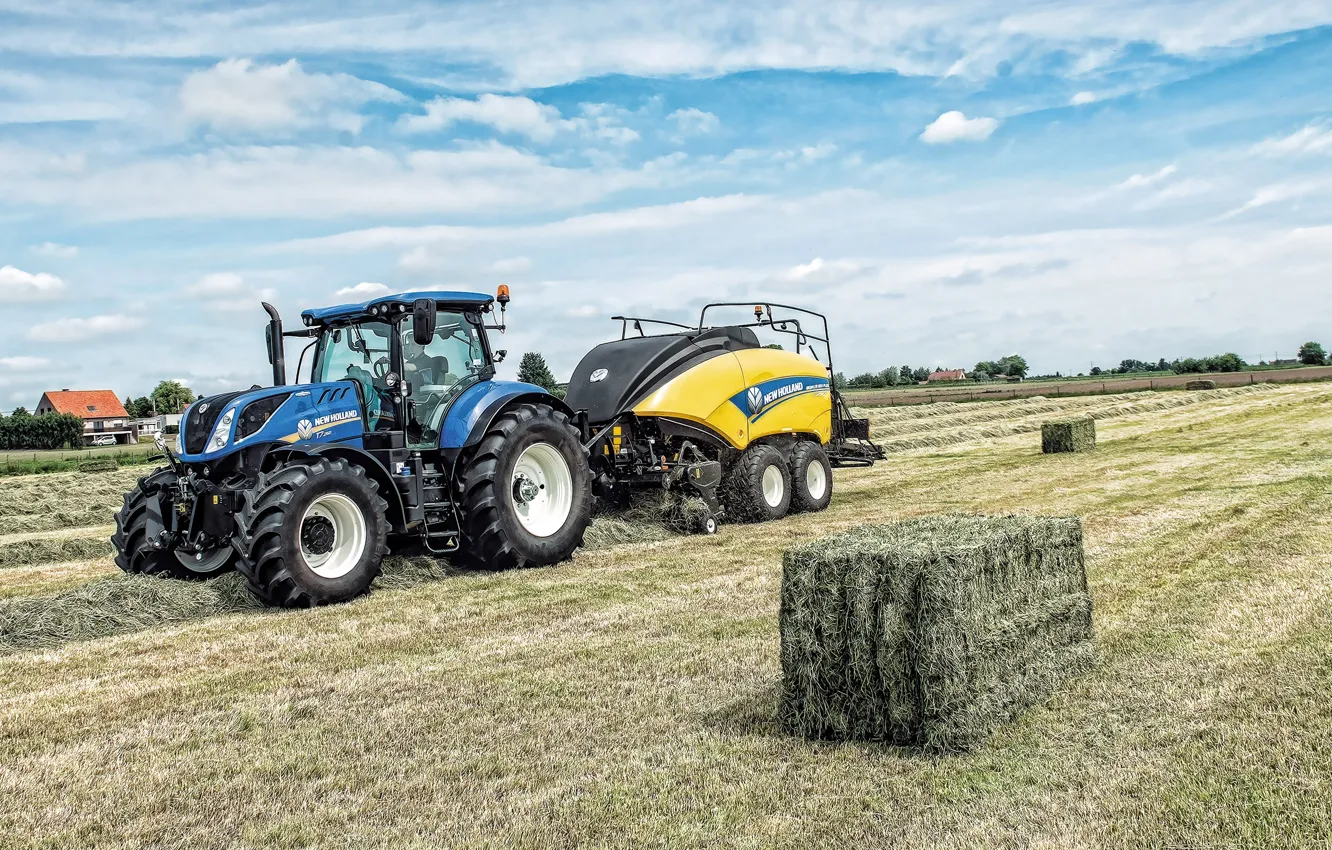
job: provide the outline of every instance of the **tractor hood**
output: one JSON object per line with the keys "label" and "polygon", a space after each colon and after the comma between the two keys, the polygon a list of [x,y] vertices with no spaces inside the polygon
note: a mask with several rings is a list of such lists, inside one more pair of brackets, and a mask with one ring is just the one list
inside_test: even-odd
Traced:
{"label": "tractor hood", "polygon": [[354,381],[340,381],[328,383],[262,388],[201,398],[188,408],[182,418],[179,458],[187,463],[212,461],[259,442],[294,442],[312,440],[323,442],[351,442],[359,447],[363,429],[361,407]]}

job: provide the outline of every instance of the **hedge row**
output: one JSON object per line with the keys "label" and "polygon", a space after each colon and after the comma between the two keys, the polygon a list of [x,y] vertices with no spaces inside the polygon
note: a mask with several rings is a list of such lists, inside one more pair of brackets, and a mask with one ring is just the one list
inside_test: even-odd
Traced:
{"label": "hedge row", "polygon": [[0,417],[0,450],[50,450],[81,446],[85,427],[83,420],[73,414],[47,414],[36,416],[25,414]]}

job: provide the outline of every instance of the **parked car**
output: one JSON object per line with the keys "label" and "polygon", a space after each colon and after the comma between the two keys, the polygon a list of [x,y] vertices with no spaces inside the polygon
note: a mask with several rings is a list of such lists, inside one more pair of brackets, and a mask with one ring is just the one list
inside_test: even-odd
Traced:
{"label": "parked car", "polygon": [[101,446],[116,445],[116,438],[112,435],[99,435],[93,437],[92,445],[97,446]]}

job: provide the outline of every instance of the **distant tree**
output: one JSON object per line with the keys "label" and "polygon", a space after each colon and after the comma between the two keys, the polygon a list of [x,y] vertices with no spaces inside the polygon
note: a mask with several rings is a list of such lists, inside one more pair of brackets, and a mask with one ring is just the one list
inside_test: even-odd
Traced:
{"label": "distant tree", "polygon": [[903,385],[907,385],[912,382],[913,370],[909,365],[904,364],[899,369],[899,384]]}
{"label": "distant tree", "polygon": [[881,384],[886,387],[896,386],[900,380],[900,373],[898,367],[894,366],[889,366],[882,371],[879,375]]}
{"label": "distant tree", "polygon": [[17,417],[22,417],[30,415],[26,408],[21,406],[15,408],[11,415]]}
{"label": "distant tree", "polygon": [[539,386],[549,391],[554,390],[557,386],[557,381],[540,352],[526,352],[521,359],[518,371],[518,380]]}
{"label": "distant tree", "polygon": [[851,378],[847,387],[859,389],[868,389],[873,387],[876,376],[871,373],[862,373]]}
{"label": "distant tree", "polygon": [[156,404],[157,412],[164,414],[177,414],[183,412],[186,407],[196,399],[195,394],[187,387],[177,381],[171,380],[164,380],[158,384],[151,394],[152,401]]}
{"label": "distant tree", "polygon": [[1167,371],[1171,368],[1169,363],[1164,358],[1160,358],[1156,366],[1156,371]]}
{"label": "distant tree", "polygon": [[923,367],[919,367],[912,372],[913,379],[918,383],[925,382],[928,378],[930,374],[930,370]]}
{"label": "distant tree", "polygon": [[972,371],[977,374],[984,374],[987,378],[997,374],[1001,374],[1000,367],[991,361],[978,361]]}
{"label": "distant tree", "polygon": [[1091,376],[1097,376],[1101,375],[1103,370],[1098,366],[1093,366],[1090,371]]}
{"label": "distant tree", "polygon": [[840,389],[849,387],[845,374],[839,371],[833,376],[833,386]]}
{"label": "distant tree", "polygon": [[997,364],[1003,367],[1003,373],[1009,377],[1022,378],[1028,373],[1028,365],[1025,359],[1021,356],[1017,354],[1002,357]]}
{"label": "distant tree", "polygon": [[1327,361],[1327,355],[1320,343],[1310,341],[1301,345],[1297,354],[1297,358],[1302,364],[1309,365],[1325,365]]}
{"label": "distant tree", "polygon": [[781,344],[773,343],[763,346],[767,349],[778,350],[785,350]]}
{"label": "distant tree", "polygon": [[1234,353],[1226,353],[1221,355],[1202,358],[1185,358],[1172,362],[1171,367],[1176,373],[1183,374],[1214,372],[1235,372],[1243,370],[1247,365],[1244,360]]}
{"label": "distant tree", "polygon": [[147,418],[154,415],[153,400],[147,397],[140,397],[136,399],[127,399],[125,403],[126,411],[131,418]]}

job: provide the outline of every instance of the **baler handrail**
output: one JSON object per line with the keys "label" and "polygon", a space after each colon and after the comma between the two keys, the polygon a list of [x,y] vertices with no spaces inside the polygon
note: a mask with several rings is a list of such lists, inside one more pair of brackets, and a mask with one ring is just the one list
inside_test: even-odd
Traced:
{"label": "baler handrail", "polygon": [[692,330],[693,326],[666,320],[655,319],[646,317],[622,316],[611,316],[611,321],[620,321],[622,324],[622,340],[627,338],[628,322],[635,322],[635,329],[639,331],[641,336],[646,336],[641,326],[641,322],[646,322],[660,324],[678,328],[685,330]]}

